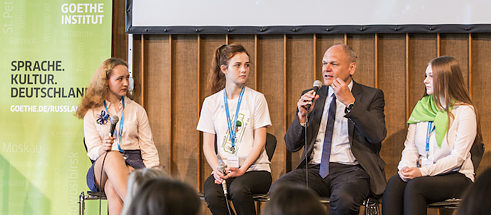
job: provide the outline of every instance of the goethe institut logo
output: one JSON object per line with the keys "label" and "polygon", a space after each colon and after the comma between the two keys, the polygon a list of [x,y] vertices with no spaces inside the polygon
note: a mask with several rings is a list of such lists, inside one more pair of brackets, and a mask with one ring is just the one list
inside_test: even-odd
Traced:
{"label": "goethe institut logo", "polygon": [[102,24],[103,22],[104,14],[103,16],[104,10],[104,3],[63,3],[61,6],[61,13],[62,11],[61,22],[63,24]]}

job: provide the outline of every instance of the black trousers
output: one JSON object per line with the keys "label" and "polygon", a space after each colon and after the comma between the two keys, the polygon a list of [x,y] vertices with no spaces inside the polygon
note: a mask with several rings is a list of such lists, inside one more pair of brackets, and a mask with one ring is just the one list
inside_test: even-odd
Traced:
{"label": "black trousers", "polygon": [[[229,197],[232,201],[235,209],[238,215],[252,215],[256,214],[255,205],[252,196],[255,194],[263,194],[267,193],[272,181],[271,173],[266,171],[250,171],[239,177],[226,179],[228,189]],[[204,183],[204,196],[210,210],[214,215],[228,215],[228,211],[221,183],[217,185],[212,174]],[[234,214],[232,208],[230,213]]]}
{"label": "black trousers", "polygon": [[[363,168],[359,165],[347,165],[336,163],[329,163],[329,175],[323,179],[319,174],[320,165],[310,165],[308,169],[308,186],[315,191],[322,197],[330,197],[329,215],[344,214],[358,214],[363,201],[367,198],[370,192],[369,189],[369,176]],[[306,184],[306,172],[304,168],[298,168],[286,174],[277,180],[271,187],[270,192],[273,193],[278,185],[284,183],[291,183]]]}
{"label": "black trousers", "polygon": [[398,174],[391,177],[387,185],[383,196],[382,205],[382,213],[385,215],[397,215],[399,214],[414,215],[426,214],[427,208],[427,204],[445,200],[451,198],[459,198],[465,190],[473,182],[463,174],[456,172],[451,173],[434,176],[425,176],[412,179],[407,182],[403,181]]}

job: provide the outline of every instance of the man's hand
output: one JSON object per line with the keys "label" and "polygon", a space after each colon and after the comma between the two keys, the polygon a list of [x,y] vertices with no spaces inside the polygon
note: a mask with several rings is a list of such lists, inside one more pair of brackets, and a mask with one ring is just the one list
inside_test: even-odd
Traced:
{"label": "man's hand", "polygon": [[[312,90],[302,95],[297,103],[298,112],[298,116],[300,123],[305,123],[307,114],[311,112],[312,112],[313,108],[314,108],[315,102],[319,97],[319,95],[314,95],[316,91]],[[311,104],[310,108],[308,109],[307,110],[307,105],[310,104]]]}
{"label": "man's hand", "polygon": [[355,99],[348,86],[344,81],[339,78],[337,78],[332,82],[331,86],[334,91],[335,96],[336,94],[336,99],[343,103],[346,106],[355,102]]}

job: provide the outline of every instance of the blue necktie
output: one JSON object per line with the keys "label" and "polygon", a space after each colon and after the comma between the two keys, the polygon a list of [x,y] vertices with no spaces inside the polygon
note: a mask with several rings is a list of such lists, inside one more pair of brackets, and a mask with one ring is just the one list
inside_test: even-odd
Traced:
{"label": "blue necktie", "polygon": [[328,114],[328,118],[326,127],[324,140],[321,160],[320,169],[319,173],[322,178],[325,178],[329,173],[329,164],[331,147],[332,141],[334,124],[335,120],[336,110],[336,98],[334,94],[332,94],[333,97],[329,107]]}

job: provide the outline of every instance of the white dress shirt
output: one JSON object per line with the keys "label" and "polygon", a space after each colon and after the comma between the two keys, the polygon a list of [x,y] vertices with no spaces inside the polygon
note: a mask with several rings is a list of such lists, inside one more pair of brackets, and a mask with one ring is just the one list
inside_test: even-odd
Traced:
{"label": "white dress shirt", "polygon": [[[341,102],[337,98],[336,103],[336,114],[333,131],[333,137],[331,147],[330,162],[342,163],[343,164],[354,165],[359,164],[351,151],[349,140],[348,127],[348,120],[345,116],[345,110],[346,106]],[[329,86],[328,95],[325,102],[321,121],[318,133],[315,142],[311,157],[310,164],[320,164],[321,162],[325,133],[327,123],[329,108],[331,102],[333,98],[334,90]],[[348,85],[349,89],[351,90],[353,86],[353,80]]]}

